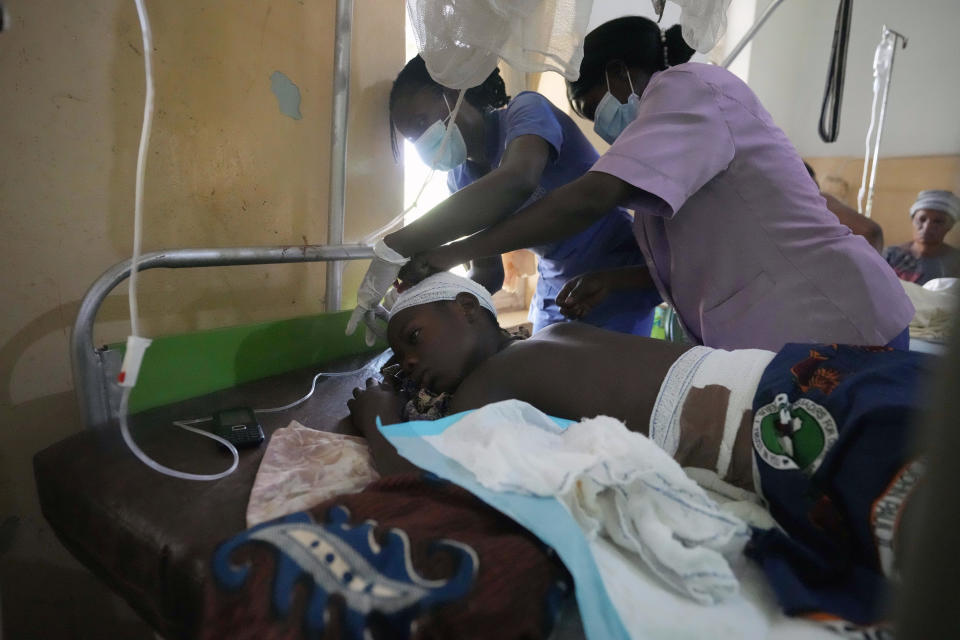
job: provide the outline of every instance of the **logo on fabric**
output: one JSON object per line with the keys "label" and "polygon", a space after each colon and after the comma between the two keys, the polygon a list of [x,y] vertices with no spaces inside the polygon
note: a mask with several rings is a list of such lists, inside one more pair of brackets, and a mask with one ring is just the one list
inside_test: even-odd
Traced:
{"label": "logo on fabric", "polygon": [[752,436],[754,449],[767,464],[778,470],[797,469],[809,476],[816,472],[828,451],[838,438],[838,430],[835,421],[824,407],[806,398],[799,399],[792,404],[788,402],[786,394],[779,394],[772,402],[759,409],[754,416]]}

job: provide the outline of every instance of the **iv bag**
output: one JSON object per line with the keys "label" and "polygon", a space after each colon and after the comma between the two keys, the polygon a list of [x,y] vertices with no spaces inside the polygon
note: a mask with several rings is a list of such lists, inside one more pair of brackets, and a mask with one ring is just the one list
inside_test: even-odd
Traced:
{"label": "iv bag", "polygon": [[584,40],[594,0],[407,0],[407,11],[418,49],[432,78],[440,84],[453,89],[467,89],[481,84],[496,67],[499,57],[516,70],[527,73],[555,71],[572,81],[578,79]]}
{"label": "iv bag", "polygon": [[893,32],[888,31],[883,33],[881,41],[876,48],[873,65],[874,83],[874,94],[878,93],[881,89],[884,83],[888,82],[889,78],[896,41],[896,38]]}

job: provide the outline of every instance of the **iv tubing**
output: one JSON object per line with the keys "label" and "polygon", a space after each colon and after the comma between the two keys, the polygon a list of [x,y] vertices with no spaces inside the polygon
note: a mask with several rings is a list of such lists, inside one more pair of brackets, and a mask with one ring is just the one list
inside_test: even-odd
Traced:
{"label": "iv tubing", "polygon": [[313,378],[310,390],[306,395],[295,401],[279,407],[264,409],[255,409],[253,413],[257,414],[281,412],[295,407],[309,399],[313,394],[316,388],[317,380],[321,377],[346,377],[360,373],[368,369],[376,362],[380,359],[382,355],[371,360],[361,367],[353,370],[341,372],[319,372]]}
{"label": "iv tubing", "polygon": [[897,43],[897,38],[895,34],[891,51],[889,67],[883,89],[880,106],[872,163],[870,179],[867,192],[867,199],[864,214],[868,219],[871,215],[874,197],[875,184],[880,145],[886,113],[890,85],[892,78],[893,67]]}
{"label": "iv tubing", "polygon": [[[154,111],[154,94],[152,56],[152,35],[148,15],[142,0],[134,0],[141,25],[145,71],[145,96],[144,115],[138,154],[136,173],[133,249],[128,291],[131,329],[131,336],[140,337],[137,297],[138,265],[141,253],[144,179],[145,167]],[[228,441],[216,435],[187,425],[207,421],[203,419],[175,423],[180,427],[217,441],[226,446],[233,456],[233,462],[228,470],[215,474],[195,474],[178,471],[158,463],[145,454],[132,439],[128,425],[129,397],[133,387],[124,386],[119,409],[119,418],[122,437],[133,454],[147,466],[163,474],[187,480],[206,481],[217,480],[231,474],[238,467],[239,455],[235,447]]]}
{"label": "iv tubing", "polygon": [[874,89],[871,107],[871,115],[865,142],[865,152],[861,184],[857,197],[858,213],[864,214],[864,201],[868,180],[868,172],[871,149],[871,143],[873,136],[876,123],[876,112],[879,93],[876,89]]}
{"label": "iv tubing", "polygon": [[[131,336],[139,336],[139,323],[137,299],[136,295],[138,266],[141,251],[144,174],[154,109],[154,90],[152,68],[152,35],[148,15],[142,0],[135,0],[142,32],[145,64],[146,90],[143,122],[139,147],[136,174],[133,252],[129,282],[129,299]],[[189,425],[212,421],[210,417],[173,421],[178,427],[222,443],[230,452],[234,460],[228,469],[216,474],[196,474],[179,471],[158,463],[141,450],[131,436],[129,428],[129,398],[133,387],[124,386],[119,411],[120,430],[124,441],[133,454],[148,467],[166,475],[182,479],[198,481],[209,481],[218,480],[231,474],[238,466],[239,454],[235,446],[224,438]],[[321,376],[340,377],[356,374],[366,369],[378,359],[373,359],[361,368],[345,372],[320,372],[313,379],[310,391],[304,397],[281,407],[256,410],[255,413],[270,413],[279,412],[297,406],[311,397],[315,390],[317,381]],[[455,118],[463,97],[462,91],[451,120]],[[438,154],[449,136],[449,126]]]}
{"label": "iv tubing", "polygon": [[[407,213],[416,207],[424,191],[436,172],[433,168],[426,177],[412,203],[397,216],[391,219],[388,223],[363,237],[361,241],[362,244],[372,244],[395,227],[401,225]],[[452,131],[452,127],[455,122],[465,96],[465,90],[461,90],[451,113],[449,123],[445,130],[441,143],[433,159],[439,158],[445,150]]]}
{"label": "iv tubing", "polygon": [[[203,481],[211,481],[220,479],[229,475],[238,467],[239,454],[235,446],[225,439],[215,434],[190,426],[196,424],[212,421],[212,417],[203,417],[172,421],[176,426],[214,440],[226,446],[233,457],[233,462],[229,469],[216,474],[195,474],[179,471],[161,464],[152,459],[135,444],[129,431],[128,418],[128,404],[131,388],[125,388],[121,399],[120,414],[121,433],[126,444],[138,459],[152,469],[166,475],[186,480]],[[314,376],[310,390],[306,395],[293,402],[279,407],[254,410],[254,414],[275,413],[287,410],[300,405],[311,397],[316,389],[317,381],[320,377],[344,377],[363,372],[382,359],[384,353],[356,369],[342,372],[319,372]]]}
{"label": "iv tubing", "polygon": [[136,171],[134,232],[132,264],[128,290],[131,328],[131,335],[140,336],[137,298],[138,264],[141,252],[144,174],[154,109],[154,94],[152,52],[153,48],[151,27],[143,0],[135,0],[136,7],[141,24],[145,70],[145,101],[143,122],[139,147]]}
{"label": "iv tubing", "polygon": [[227,470],[216,474],[196,474],[179,471],[165,466],[155,461],[142,451],[133,440],[129,431],[128,418],[128,401],[132,389],[128,387],[123,390],[119,411],[121,432],[124,442],[139,460],[152,469],[166,475],[186,480],[203,481],[209,481],[218,480],[229,475],[238,467],[239,455],[236,447],[225,439],[211,433],[188,425],[208,421],[211,418],[204,418],[174,422],[180,427],[216,441],[227,447],[233,457],[233,462]]}

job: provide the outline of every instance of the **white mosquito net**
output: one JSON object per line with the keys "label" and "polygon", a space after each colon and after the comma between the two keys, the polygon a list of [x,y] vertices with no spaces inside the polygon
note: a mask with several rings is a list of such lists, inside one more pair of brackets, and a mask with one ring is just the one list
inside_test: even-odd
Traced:
{"label": "white mosquito net", "polygon": [[583,52],[583,42],[594,0],[407,0],[408,15],[419,50],[432,77],[439,83],[449,88],[464,89],[480,85],[498,64],[498,57],[520,72],[556,71],[571,80],[577,79]]}
{"label": "white mosquito net", "polygon": [[[431,76],[440,84],[453,89],[467,89],[481,84],[502,59],[517,71],[530,73],[555,70],[571,81],[577,79],[583,54],[583,40],[587,31],[594,0],[407,0],[408,15],[419,51]],[[674,0],[682,9],[680,21],[684,38],[690,46],[704,53],[712,49],[724,32],[726,25],[725,11],[731,0]],[[656,11],[662,10],[663,0],[651,0]]]}

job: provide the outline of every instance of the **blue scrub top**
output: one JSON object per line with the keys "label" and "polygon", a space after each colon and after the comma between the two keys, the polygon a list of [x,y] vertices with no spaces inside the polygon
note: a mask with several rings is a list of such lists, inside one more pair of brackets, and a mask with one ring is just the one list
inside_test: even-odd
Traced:
{"label": "blue scrub top", "polygon": [[[570,182],[586,173],[598,159],[598,154],[571,118],[537,92],[521,92],[506,107],[486,113],[488,155],[491,167],[499,166],[504,151],[513,139],[522,135],[538,135],[551,146],[551,158],[545,167],[536,190],[520,209],[528,206],[551,191]],[[529,316],[535,332],[548,325],[566,320],[555,303],[556,295],[568,279],[586,272],[633,265],[645,265],[645,259],[636,242],[632,228],[632,216],[618,207],[580,233],[556,243],[531,248],[537,255],[539,276],[536,293],[532,301]],[[661,300],[656,289],[617,291],[586,315],[583,321],[606,329],[646,336],[650,335],[653,319],[653,309]],[[469,161],[448,172],[448,186],[451,192],[464,188],[485,174]]]}

